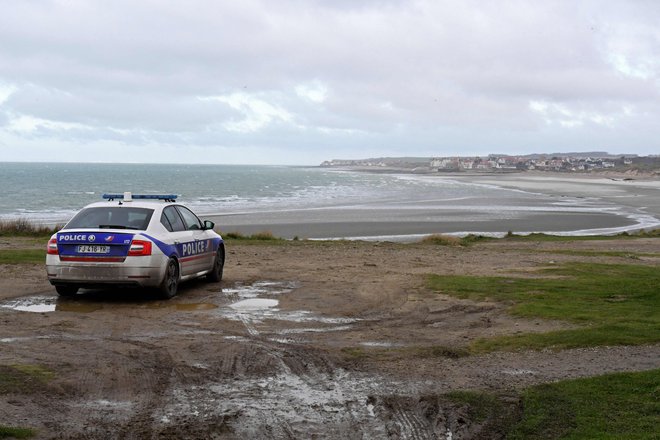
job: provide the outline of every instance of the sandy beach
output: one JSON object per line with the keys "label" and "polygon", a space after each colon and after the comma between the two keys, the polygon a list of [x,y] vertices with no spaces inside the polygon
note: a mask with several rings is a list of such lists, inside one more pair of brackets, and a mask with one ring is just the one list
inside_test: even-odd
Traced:
{"label": "sandy beach", "polygon": [[434,198],[427,193],[416,198],[334,206],[238,213],[209,216],[223,232],[237,232],[245,234],[267,231],[284,238],[338,238],[407,241],[413,241],[430,234],[444,234],[465,235],[469,234],[502,235],[508,232],[521,233],[540,232],[563,235],[602,235],[660,227],[660,179],[652,178],[630,180],[583,174],[526,173],[507,174],[476,174],[402,175],[401,178],[477,186],[484,188],[505,188],[509,190],[501,204],[485,197],[457,200]]}

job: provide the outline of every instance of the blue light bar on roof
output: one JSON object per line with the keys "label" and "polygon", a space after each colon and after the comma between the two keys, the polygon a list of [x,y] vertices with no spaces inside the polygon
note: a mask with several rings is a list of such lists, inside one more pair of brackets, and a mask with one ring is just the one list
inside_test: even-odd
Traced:
{"label": "blue light bar on roof", "polygon": [[135,199],[160,200],[168,201],[172,201],[176,200],[177,196],[176,194],[136,194],[126,193],[124,194],[103,194],[102,197],[103,198],[111,201],[115,199],[124,199],[126,195],[126,200]]}

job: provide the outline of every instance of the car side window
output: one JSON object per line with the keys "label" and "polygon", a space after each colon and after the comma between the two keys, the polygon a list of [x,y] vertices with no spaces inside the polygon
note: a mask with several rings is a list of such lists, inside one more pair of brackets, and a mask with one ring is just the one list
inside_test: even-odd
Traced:
{"label": "car side window", "polygon": [[[171,232],[176,232],[185,230],[186,228],[181,218],[176,209],[172,206],[167,206],[169,207],[164,208],[161,219],[161,223]],[[166,219],[166,223],[162,222]],[[167,224],[167,223],[169,223],[169,228]]]}
{"label": "car side window", "polygon": [[198,230],[202,229],[202,225],[199,219],[193,212],[186,208],[182,206],[176,206],[183,219],[187,230]]}
{"label": "car side window", "polygon": [[163,226],[170,232],[173,232],[173,228],[170,222],[165,214],[165,212],[162,212],[160,221]]}

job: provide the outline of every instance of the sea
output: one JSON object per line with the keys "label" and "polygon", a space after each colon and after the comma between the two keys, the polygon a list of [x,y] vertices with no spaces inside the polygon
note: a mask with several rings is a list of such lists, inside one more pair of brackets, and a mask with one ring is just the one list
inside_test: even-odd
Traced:
{"label": "sea", "polygon": [[[375,219],[379,219],[379,212],[408,210],[424,222],[424,212],[429,211],[428,219],[450,211],[455,221],[464,221],[455,214],[460,211],[466,223],[479,219],[497,221],[534,214],[541,218],[544,212],[567,212],[574,215],[608,212],[612,216],[626,219],[624,229],[639,226],[639,214],[597,199],[563,197],[473,183],[463,180],[406,174],[372,173],[345,171],[315,167],[229,165],[145,164],[69,163],[0,163],[0,219],[27,219],[35,223],[51,225],[64,223],[83,206],[101,200],[103,193],[177,194],[180,202],[190,207],[200,215],[238,215],[280,212],[296,212],[297,219],[307,210],[332,209],[335,216],[357,207],[363,212],[372,212]],[[584,231],[584,227],[576,223],[575,227],[564,227],[564,233]]]}
{"label": "sea", "polygon": [[[129,191],[135,194],[177,194],[180,202],[190,207],[199,214],[215,214],[252,212],[329,206],[385,200],[407,199],[417,185],[411,181],[390,176],[351,172],[338,172],[316,167],[229,165],[69,163],[0,163],[0,218],[7,219],[24,218],[41,223],[54,223],[66,221],[84,205],[101,200],[104,193],[121,193]],[[470,192],[463,188],[445,188],[447,196],[463,196]]]}

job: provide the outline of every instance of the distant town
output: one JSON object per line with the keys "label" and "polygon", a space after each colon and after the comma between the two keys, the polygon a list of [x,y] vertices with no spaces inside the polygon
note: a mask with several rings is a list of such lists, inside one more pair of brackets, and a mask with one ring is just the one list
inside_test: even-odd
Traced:
{"label": "distant town", "polygon": [[352,160],[333,160],[322,162],[321,167],[352,168],[377,170],[398,169],[422,173],[437,172],[510,172],[535,170],[540,171],[565,172],[588,172],[611,171],[633,173],[648,173],[660,176],[660,156],[614,155],[603,152],[590,152],[588,153],[575,153],[533,154],[522,156],[515,156],[499,154],[493,154],[483,157],[466,157],[456,156],[425,158],[419,157],[379,158]]}

